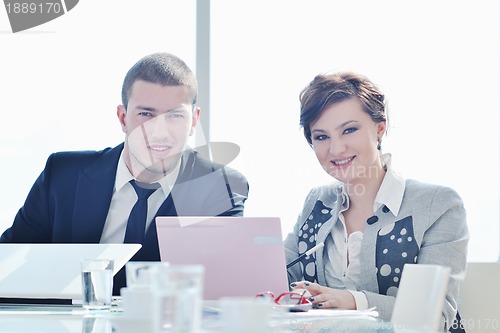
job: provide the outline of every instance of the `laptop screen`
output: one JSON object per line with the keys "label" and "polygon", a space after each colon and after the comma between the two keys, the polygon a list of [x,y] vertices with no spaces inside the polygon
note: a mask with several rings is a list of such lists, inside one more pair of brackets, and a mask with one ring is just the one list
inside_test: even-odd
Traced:
{"label": "laptop screen", "polygon": [[161,260],[174,264],[200,264],[205,267],[204,286],[204,300],[216,300],[222,297],[240,296],[245,297],[253,297],[262,292],[270,291],[276,294],[288,291],[288,283],[280,219],[276,217],[157,217],[156,221]]}

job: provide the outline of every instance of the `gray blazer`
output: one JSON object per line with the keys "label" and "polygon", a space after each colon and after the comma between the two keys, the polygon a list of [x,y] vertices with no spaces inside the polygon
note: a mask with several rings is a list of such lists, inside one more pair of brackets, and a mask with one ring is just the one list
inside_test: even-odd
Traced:
{"label": "gray blazer", "polygon": [[[404,263],[433,264],[451,267],[451,274],[443,310],[443,326],[447,331],[452,324],[457,311],[457,299],[460,281],[464,278],[469,234],[466,222],[466,215],[461,198],[454,190],[446,187],[428,184],[412,180],[406,180],[404,194],[399,213],[396,217],[386,206],[382,206],[366,223],[361,249],[360,260],[363,271],[358,285],[341,276],[326,275],[324,266],[340,264],[329,261],[327,249],[333,245],[332,230],[335,223],[340,223],[338,217],[343,201],[341,183],[313,188],[306,198],[303,209],[293,230],[285,240],[286,260],[290,262],[319,242],[324,242],[324,249],[290,268],[288,272],[290,282],[295,281],[308,280],[333,288],[361,291],[366,295],[369,307],[375,306],[381,318],[385,320],[390,320]],[[304,245],[304,237],[309,240],[306,249]]]}

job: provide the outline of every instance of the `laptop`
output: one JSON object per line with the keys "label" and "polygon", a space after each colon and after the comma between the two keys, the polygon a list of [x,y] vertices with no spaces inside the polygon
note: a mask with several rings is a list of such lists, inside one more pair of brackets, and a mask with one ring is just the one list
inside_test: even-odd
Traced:
{"label": "laptop", "polygon": [[255,297],[258,293],[270,291],[276,295],[289,290],[280,218],[274,217],[157,217],[156,222],[161,261],[166,261],[173,265],[198,264],[205,266],[204,285],[204,300],[217,300],[223,297]]}
{"label": "laptop", "polygon": [[6,300],[21,299],[28,304],[30,300],[44,299],[49,300],[70,300],[69,304],[81,302],[82,290],[80,259],[114,259],[114,275],[118,272],[133,256],[141,248],[141,244],[18,244],[2,243],[0,247],[0,296],[5,304]]}

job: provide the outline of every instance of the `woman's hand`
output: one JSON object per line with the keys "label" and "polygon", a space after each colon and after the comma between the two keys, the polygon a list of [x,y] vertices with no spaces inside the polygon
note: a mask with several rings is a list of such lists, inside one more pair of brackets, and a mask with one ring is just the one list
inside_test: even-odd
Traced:
{"label": "woman's hand", "polygon": [[317,308],[335,308],[342,309],[355,310],[357,305],[353,296],[350,292],[346,290],[342,290],[321,286],[317,284],[306,281],[301,281],[299,282],[295,282],[290,285],[292,289],[304,289],[308,291],[311,295],[309,299]]}

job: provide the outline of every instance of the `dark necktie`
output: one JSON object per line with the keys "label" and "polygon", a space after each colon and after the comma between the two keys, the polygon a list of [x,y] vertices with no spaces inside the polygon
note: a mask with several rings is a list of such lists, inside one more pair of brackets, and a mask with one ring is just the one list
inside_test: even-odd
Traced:
{"label": "dark necktie", "polygon": [[130,182],[136,192],[138,197],[137,201],[133,207],[129,216],[125,234],[124,243],[137,243],[142,244],[144,240],[146,222],[148,206],[147,201],[150,195],[155,192],[158,187],[152,188],[145,188],[138,185],[133,179],[131,182]]}

